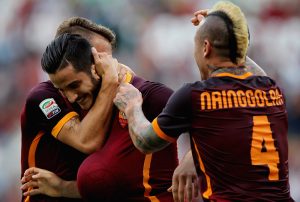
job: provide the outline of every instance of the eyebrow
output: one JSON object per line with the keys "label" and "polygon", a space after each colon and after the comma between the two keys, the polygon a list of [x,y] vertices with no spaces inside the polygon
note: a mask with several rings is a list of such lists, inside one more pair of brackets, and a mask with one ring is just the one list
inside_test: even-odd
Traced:
{"label": "eyebrow", "polygon": [[79,83],[82,81],[77,80],[73,81],[70,83],[66,85],[66,87],[70,87],[70,86],[79,84]]}

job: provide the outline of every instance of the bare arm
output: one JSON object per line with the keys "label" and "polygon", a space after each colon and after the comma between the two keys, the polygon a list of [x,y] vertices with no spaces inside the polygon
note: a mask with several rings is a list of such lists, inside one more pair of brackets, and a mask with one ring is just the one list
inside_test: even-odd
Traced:
{"label": "bare arm", "polygon": [[31,167],[25,171],[24,175],[21,180],[22,185],[20,189],[24,192],[23,195],[26,196],[31,196],[41,194],[47,195],[53,197],[60,197],[77,198],[81,198],[81,197],[78,190],[76,181],[66,181],[58,177],[58,176],[51,172],[46,170],[34,167]]}
{"label": "bare arm", "polygon": [[199,186],[198,179],[193,159],[191,150],[189,150],[184,157],[173,173],[172,186],[172,187],[168,189],[168,191],[172,191],[173,197],[175,202],[180,201],[184,201],[185,197],[187,202],[191,202],[193,198],[193,197],[197,197],[199,194]]}
{"label": "bare arm", "polygon": [[143,113],[142,108],[142,102],[143,102],[141,93],[133,86],[130,84],[122,83],[119,88],[118,92],[114,100],[115,105],[119,108],[119,110],[124,112],[128,120],[128,125],[131,138],[133,142],[137,149],[144,153],[151,153],[162,149],[167,146],[169,142],[159,137],[155,132],[150,122],[146,118]]}

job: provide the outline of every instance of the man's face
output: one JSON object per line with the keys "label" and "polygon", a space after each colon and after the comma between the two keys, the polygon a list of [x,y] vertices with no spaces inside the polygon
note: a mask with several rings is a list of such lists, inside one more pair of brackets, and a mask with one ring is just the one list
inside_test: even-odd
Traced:
{"label": "man's face", "polygon": [[[89,74],[85,72],[76,72],[71,63],[68,66],[58,71],[54,74],[49,74],[49,77],[55,87],[59,89],[64,96],[72,103],[76,102],[84,110],[89,110],[92,106],[95,100],[101,85],[101,79],[96,75],[92,72]],[[99,35],[94,35],[89,41],[92,46],[96,48],[98,52],[104,52],[108,54],[112,54],[112,48],[109,42],[103,37]]]}
{"label": "man's face", "polygon": [[54,86],[72,103],[76,103],[84,110],[90,109],[94,102],[95,97],[94,95],[98,88],[100,81],[91,74],[89,74],[86,72],[76,72],[71,63],[69,65],[53,74],[49,74],[49,77]]}

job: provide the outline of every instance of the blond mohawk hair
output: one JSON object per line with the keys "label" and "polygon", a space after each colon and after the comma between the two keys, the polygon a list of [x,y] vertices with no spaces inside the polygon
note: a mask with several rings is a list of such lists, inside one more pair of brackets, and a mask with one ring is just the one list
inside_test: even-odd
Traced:
{"label": "blond mohawk hair", "polygon": [[56,33],[55,38],[65,33],[75,34],[86,35],[84,36],[92,35],[85,32],[88,31],[91,33],[99,34],[100,35],[107,39],[112,46],[113,47],[115,47],[116,43],[116,36],[114,32],[110,29],[109,28],[99,24],[97,24],[85,18],[81,17],[72,17],[62,22],[57,29]]}
{"label": "blond mohawk hair", "polygon": [[212,9],[209,10],[208,14],[215,12],[220,11],[226,14],[231,20],[233,24],[233,31],[236,39],[237,47],[237,64],[243,64],[245,61],[246,56],[249,44],[249,34],[248,30],[247,21],[243,13],[239,7],[230,2],[226,1],[220,1],[214,5]]}

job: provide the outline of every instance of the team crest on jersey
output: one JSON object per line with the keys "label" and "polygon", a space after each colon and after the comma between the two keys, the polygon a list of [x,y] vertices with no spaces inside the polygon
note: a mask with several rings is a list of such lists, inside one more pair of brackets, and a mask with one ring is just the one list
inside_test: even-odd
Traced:
{"label": "team crest on jersey", "polygon": [[126,117],[125,113],[120,111],[119,114],[119,122],[122,127],[123,128],[124,128],[128,125],[128,121]]}
{"label": "team crest on jersey", "polygon": [[48,119],[50,119],[61,112],[61,110],[53,98],[48,98],[44,100],[39,104],[39,106],[40,108],[47,118]]}

